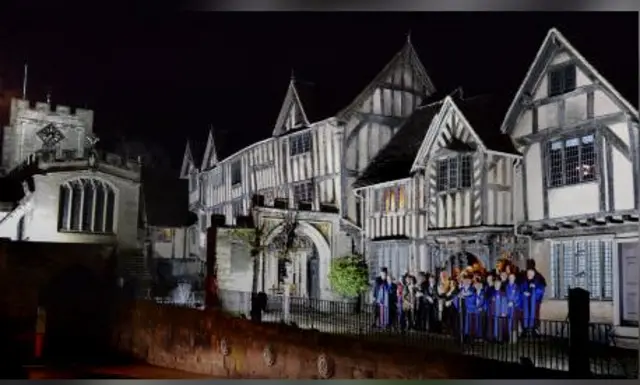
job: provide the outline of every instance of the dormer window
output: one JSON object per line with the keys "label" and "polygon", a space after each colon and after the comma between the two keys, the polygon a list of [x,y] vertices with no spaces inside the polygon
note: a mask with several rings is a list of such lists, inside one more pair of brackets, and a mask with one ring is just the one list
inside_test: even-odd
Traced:
{"label": "dormer window", "polygon": [[312,142],[311,133],[308,131],[303,133],[294,135],[290,137],[290,155],[293,156],[309,152],[311,151],[311,146]]}
{"label": "dormer window", "polygon": [[472,186],[472,155],[464,154],[466,155],[459,155],[440,160],[437,164],[437,190],[440,192],[469,188]]}
{"label": "dormer window", "polygon": [[560,66],[549,71],[548,80],[548,95],[551,97],[567,93],[576,89],[576,66],[572,64]]}

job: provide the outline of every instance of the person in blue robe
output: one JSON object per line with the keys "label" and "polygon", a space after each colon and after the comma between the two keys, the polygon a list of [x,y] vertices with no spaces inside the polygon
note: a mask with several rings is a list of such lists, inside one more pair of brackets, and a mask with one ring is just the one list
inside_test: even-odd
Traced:
{"label": "person in blue robe", "polygon": [[527,269],[525,279],[521,286],[522,326],[524,336],[531,336],[536,334],[537,322],[539,319],[540,308],[544,294],[545,288],[544,281],[534,269]]}
{"label": "person in blue robe", "polygon": [[462,332],[465,339],[471,338],[472,324],[472,316],[476,310],[476,294],[474,288],[472,287],[470,278],[464,278],[458,296],[459,300],[458,305],[459,306],[458,311],[462,320]]}
{"label": "person in blue robe", "polygon": [[517,331],[518,321],[521,311],[521,294],[520,287],[517,283],[515,273],[509,273],[504,288],[507,308],[506,312],[507,316],[507,327],[509,332],[510,340],[513,333]]}
{"label": "person in blue robe", "polygon": [[489,307],[488,311],[489,319],[489,325],[488,329],[489,335],[489,339],[496,342],[503,342],[508,340],[507,315],[507,297],[503,286],[501,280],[495,280],[491,296],[489,300]]}
{"label": "person in blue robe", "polygon": [[380,276],[382,279],[377,288],[376,295],[376,304],[378,308],[377,326],[383,328],[390,328],[392,325],[392,320],[393,310],[392,306],[395,299],[395,288],[390,279],[386,271],[382,271]]}
{"label": "person in blue robe", "polygon": [[474,338],[483,338],[486,324],[487,322],[487,297],[485,285],[480,279],[477,279],[473,286],[474,294],[474,301],[475,301],[470,323],[472,327],[471,333]]}
{"label": "person in blue robe", "polygon": [[[491,309],[489,309],[493,295],[495,290],[494,285],[495,287],[496,276],[494,272],[490,272],[486,275],[484,291],[485,295],[485,301],[487,305],[487,317],[488,317]],[[490,335],[491,331],[488,329],[491,327],[491,323],[489,319],[486,319],[487,322],[484,323],[485,329],[484,331],[485,335]]]}
{"label": "person in blue robe", "polygon": [[380,314],[381,314],[378,303],[378,295],[380,287],[387,282],[388,269],[385,267],[381,267],[378,277],[376,277],[373,285],[372,298],[373,296],[373,327],[379,326],[380,320]]}

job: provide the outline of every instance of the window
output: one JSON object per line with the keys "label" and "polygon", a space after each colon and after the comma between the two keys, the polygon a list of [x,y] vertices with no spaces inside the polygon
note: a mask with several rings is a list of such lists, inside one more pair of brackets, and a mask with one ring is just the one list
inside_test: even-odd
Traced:
{"label": "window", "polygon": [[575,65],[564,65],[550,71],[548,77],[548,93],[549,97],[563,94],[572,91],[576,88],[576,69]]}
{"label": "window", "polygon": [[294,199],[296,204],[301,203],[311,203],[313,200],[313,186],[312,182],[305,182],[303,183],[297,184],[293,186],[294,190]]}
{"label": "window", "polygon": [[551,187],[557,187],[593,181],[596,179],[596,159],[594,134],[590,134],[584,136],[552,141],[548,146],[548,185]]}
{"label": "window", "polygon": [[468,188],[472,186],[472,155],[461,155],[437,161],[437,189],[441,192],[443,191],[454,190],[462,188]]}
{"label": "window", "polygon": [[406,193],[405,186],[401,185],[377,190],[374,195],[374,210],[377,212],[383,211],[384,212],[393,212],[406,209]]}
{"label": "window", "polygon": [[58,227],[60,231],[66,231],[90,233],[113,233],[114,229],[115,201],[115,193],[113,188],[109,185],[101,181],[93,179],[76,179],[60,186],[59,197],[59,202]]}
{"label": "window", "polygon": [[612,241],[594,240],[576,240],[571,241],[555,242],[551,244],[551,278],[549,284],[548,293],[551,298],[563,299],[568,297],[568,289],[578,287],[588,290],[592,300],[611,300],[613,296]]}
{"label": "window", "polygon": [[243,208],[243,204],[242,200],[236,200],[231,203],[232,211],[232,218],[234,219],[238,217],[238,216],[242,216],[244,212]]}
{"label": "window", "polygon": [[231,184],[233,185],[240,184],[242,180],[241,160],[238,160],[231,164]]}
{"label": "window", "polygon": [[311,147],[312,141],[311,133],[307,131],[303,133],[295,135],[296,136],[291,136],[290,141],[290,155],[293,156],[309,152],[311,151]]}
{"label": "window", "polygon": [[173,235],[172,229],[168,228],[164,228],[160,229],[157,229],[156,234],[156,241],[158,242],[167,243],[172,241]]}

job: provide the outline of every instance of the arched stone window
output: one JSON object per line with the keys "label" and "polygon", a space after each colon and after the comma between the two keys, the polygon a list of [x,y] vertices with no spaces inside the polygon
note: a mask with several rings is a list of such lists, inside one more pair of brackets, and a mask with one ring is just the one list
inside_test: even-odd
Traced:
{"label": "arched stone window", "polygon": [[59,199],[58,227],[60,231],[107,234],[114,232],[115,198],[115,191],[110,185],[97,179],[85,178],[80,178],[68,182],[60,186]]}

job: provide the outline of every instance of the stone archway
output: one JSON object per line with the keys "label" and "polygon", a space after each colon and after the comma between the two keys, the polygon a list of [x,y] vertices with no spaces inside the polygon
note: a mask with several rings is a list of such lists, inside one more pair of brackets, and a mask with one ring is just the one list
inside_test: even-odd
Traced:
{"label": "stone archway", "polygon": [[[297,253],[292,258],[299,258],[296,262],[296,266],[302,269],[300,271],[303,278],[298,285],[299,289],[297,295],[320,298],[326,298],[330,296],[328,281],[328,275],[331,257],[331,251],[330,246],[323,235],[313,226],[308,223],[301,221],[297,223],[295,231],[296,236],[304,240],[308,240],[310,247],[302,252]],[[263,268],[261,272],[261,280],[267,292],[277,285],[279,271],[282,267],[282,262],[278,260],[278,257],[266,250],[263,254],[264,261]],[[268,245],[272,243],[274,239],[282,234],[285,224],[281,223],[269,232],[264,244]]]}

